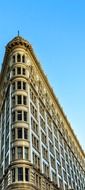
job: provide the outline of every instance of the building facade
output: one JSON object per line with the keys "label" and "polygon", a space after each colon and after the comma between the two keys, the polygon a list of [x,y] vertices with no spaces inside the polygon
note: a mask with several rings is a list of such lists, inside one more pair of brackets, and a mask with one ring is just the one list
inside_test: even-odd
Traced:
{"label": "building facade", "polygon": [[75,135],[57,99],[54,94],[53,90],[50,85],[47,78],[44,73],[39,62],[38,61],[31,46],[28,41],[24,40],[22,37],[18,36],[11,41],[7,44],[4,58],[1,71],[0,78],[0,190],[59,190],[57,189],[65,190],[69,189],[80,190],[85,190],[85,154],[80,145],[78,140]]}

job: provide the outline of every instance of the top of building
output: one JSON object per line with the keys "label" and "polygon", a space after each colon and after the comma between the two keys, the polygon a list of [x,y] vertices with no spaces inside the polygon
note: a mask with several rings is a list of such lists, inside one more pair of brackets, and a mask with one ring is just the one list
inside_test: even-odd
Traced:
{"label": "top of building", "polygon": [[16,46],[20,45],[25,47],[28,48],[28,47],[32,49],[32,47],[30,43],[26,40],[23,38],[19,35],[19,34],[10,41],[9,42],[6,46],[6,50],[7,52],[11,50],[10,49],[14,48]]}
{"label": "top of building", "polygon": [[10,41],[9,42],[6,46],[5,48],[6,48],[5,54],[2,66],[1,71],[1,79],[4,71],[5,65],[7,62],[7,58],[8,60],[9,55],[12,51],[14,49],[17,47],[22,47],[26,49],[29,49],[32,53],[33,51],[31,44],[29,42],[19,35],[19,32],[17,36],[16,36]]}

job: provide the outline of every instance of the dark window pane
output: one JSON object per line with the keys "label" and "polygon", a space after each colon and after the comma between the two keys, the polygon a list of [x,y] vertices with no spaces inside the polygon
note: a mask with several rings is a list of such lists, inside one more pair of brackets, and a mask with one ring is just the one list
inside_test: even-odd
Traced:
{"label": "dark window pane", "polygon": [[22,120],[22,111],[17,111],[17,120],[20,121]]}
{"label": "dark window pane", "polygon": [[18,181],[23,181],[23,168],[19,167],[21,168],[18,168]]}
{"label": "dark window pane", "polygon": [[19,95],[17,97],[17,104],[22,104],[22,97],[23,96]]}
{"label": "dark window pane", "polygon": [[27,112],[24,111],[24,121],[27,121]]}
{"label": "dark window pane", "polygon": [[21,74],[21,67],[18,67],[17,70],[17,74]]}
{"label": "dark window pane", "polygon": [[25,55],[23,55],[22,58],[22,62],[25,63]]}
{"label": "dark window pane", "polygon": [[27,97],[25,96],[23,96],[23,104],[26,105],[27,103]]}
{"label": "dark window pane", "polygon": [[21,81],[18,81],[17,84],[17,89],[21,89]]}
{"label": "dark window pane", "polygon": [[17,56],[17,62],[21,62],[21,55],[19,53]]}
{"label": "dark window pane", "polygon": [[28,181],[29,181],[29,169],[27,168],[25,168],[25,180]]}
{"label": "dark window pane", "polygon": [[26,84],[27,83],[23,82],[23,89],[26,90]]}
{"label": "dark window pane", "polygon": [[17,130],[17,134],[18,138],[22,138],[22,128],[18,128]]}
{"label": "dark window pane", "polygon": [[24,129],[24,139],[28,139],[28,130],[26,129]]}
{"label": "dark window pane", "polygon": [[22,74],[25,75],[26,74],[25,71],[26,71],[23,67]]}

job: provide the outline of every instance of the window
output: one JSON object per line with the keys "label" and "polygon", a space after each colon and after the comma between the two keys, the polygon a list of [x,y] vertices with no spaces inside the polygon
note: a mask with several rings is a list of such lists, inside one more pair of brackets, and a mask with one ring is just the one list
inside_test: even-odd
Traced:
{"label": "window", "polygon": [[17,84],[17,89],[21,89],[21,81],[18,81]]}
{"label": "window", "polygon": [[30,97],[34,104],[36,105],[37,101],[36,96],[32,89],[30,89]]}
{"label": "window", "polygon": [[24,111],[24,121],[27,121],[27,113],[28,112]]}
{"label": "window", "polygon": [[40,159],[33,151],[33,164],[34,164],[36,168],[40,168]]}
{"label": "window", "polygon": [[57,161],[61,162],[60,161],[60,154],[56,149],[56,157]]}
{"label": "window", "polygon": [[28,181],[29,181],[29,169],[27,168],[25,168],[25,180]]}
{"label": "window", "polygon": [[39,151],[39,141],[32,133],[32,144],[35,148],[36,149]]}
{"label": "window", "polygon": [[55,168],[55,157],[54,159],[51,155],[50,158],[52,168],[56,169]]}
{"label": "window", "polygon": [[65,158],[68,163],[68,155],[69,154],[65,153]]}
{"label": "window", "polygon": [[21,67],[17,67],[17,74],[21,74]]}
{"label": "window", "polygon": [[61,177],[62,176],[62,172],[61,165],[57,163],[58,173]]}
{"label": "window", "polygon": [[70,176],[70,168],[68,163],[67,165],[67,171]]}
{"label": "window", "polygon": [[44,144],[47,145],[47,139],[46,135],[42,132],[41,133],[41,139]]}
{"label": "window", "polygon": [[15,112],[16,111],[12,112],[12,122],[15,122]]}
{"label": "window", "polygon": [[21,147],[17,147],[17,151],[18,159],[23,159],[23,148]]}
{"label": "window", "polygon": [[22,128],[18,128],[17,130],[17,134],[18,138],[22,138]]}
{"label": "window", "polygon": [[24,139],[28,139],[28,131],[25,127],[24,130]]}
{"label": "window", "polygon": [[26,71],[24,67],[22,70],[22,74],[25,75],[26,73]]}
{"label": "window", "polygon": [[17,56],[17,62],[21,62],[21,55],[19,53]]}
{"label": "window", "polygon": [[25,63],[25,55],[23,55],[22,58],[22,62]]}
{"label": "window", "polygon": [[24,149],[25,157],[25,159],[28,160],[28,148],[26,146]]}
{"label": "window", "polygon": [[13,58],[13,63],[15,63],[15,55],[13,55],[12,60]]}
{"label": "window", "polygon": [[56,137],[57,139],[58,137],[58,131],[57,127],[55,123],[53,123],[54,133],[54,134]]}
{"label": "window", "polygon": [[22,120],[22,111],[17,111],[17,120],[20,121]]}
{"label": "window", "polygon": [[41,128],[45,131],[46,129],[45,122],[41,117],[40,115],[40,124]]}
{"label": "window", "polygon": [[64,158],[64,150],[62,146],[60,145],[61,156],[62,155]]}
{"label": "window", "polygon": [[65,165],[65,161],[64,158],[60,158],[62,159],[62,166],[65,170],[66,169]]}
{"label": "window", "polygon": [[55,184],[56,182],[56,172],[55,174],[52,170],[52,180]]}
{"label": "window", "polygon": [[17,97],[17,104],[22,104],[22,97],[23,96],[19,95]]}
{"label": "window", "polygon": [[30,105],[31,113],[35,118],[36,120],[37,118],[37,111],[33,105],[32,102]]}
{"label": "window", "polygon": [[43,106],[40,102],[39,104],[39,109],[40,113],[44,118],[45,116],[45,111]]}
{"label": "window", "polygon": [[57,149],[58,151],[59,149],[59,144],[57,139],[55,137],[55,145]]}
{"label": "window", "polygon": [[26,90],[26,84],[27,83],[23,82],[23,90]]}
{"label": "window", "polygon": [[26,105],[27,103],[27,97],[25,96],[23,96],[23,104]]}
{"label": "window", "polygon": [[15,182],[15,168],[13,168],[12,171],[12,182]]}
{"label": "window", "polygon": [[49,140],[49,148],[51,153],[54,154],[54,149],[53,142],[52,144]]}
{"label": "window", "polygon": [[48,135],[51,141],[52,140],[53,141],[52,131],[48,128]]}
{"label": "window", "polygon": [[18,181],[23,181],[23,168],[21,167],[19,168],[18,169]]}
{"label": "window", "polygon": [[49,115],[47,113],[47,123],[51,129],[51,119]]}
{"label": "window", "polygon": [[31,118],[31,126],[33,131],[37,134],[38,134],[38,125],[32,117]]}

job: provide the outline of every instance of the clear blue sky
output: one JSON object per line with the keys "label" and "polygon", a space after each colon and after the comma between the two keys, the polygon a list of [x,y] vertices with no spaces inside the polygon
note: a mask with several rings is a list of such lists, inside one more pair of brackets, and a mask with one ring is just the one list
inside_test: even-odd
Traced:
{"label": "clear blue sky", "polygon": [[51,85],[63,108],[84,150],[85,150],[85,0],[41,0],[43,1],[35,0],[4,0],[0,2],[0,63],[2,63],[5,49],[5,45],[14,37],[17,35],[17,31],[19,30],[21,35],[31,43],[38,58],[49,80]]}

